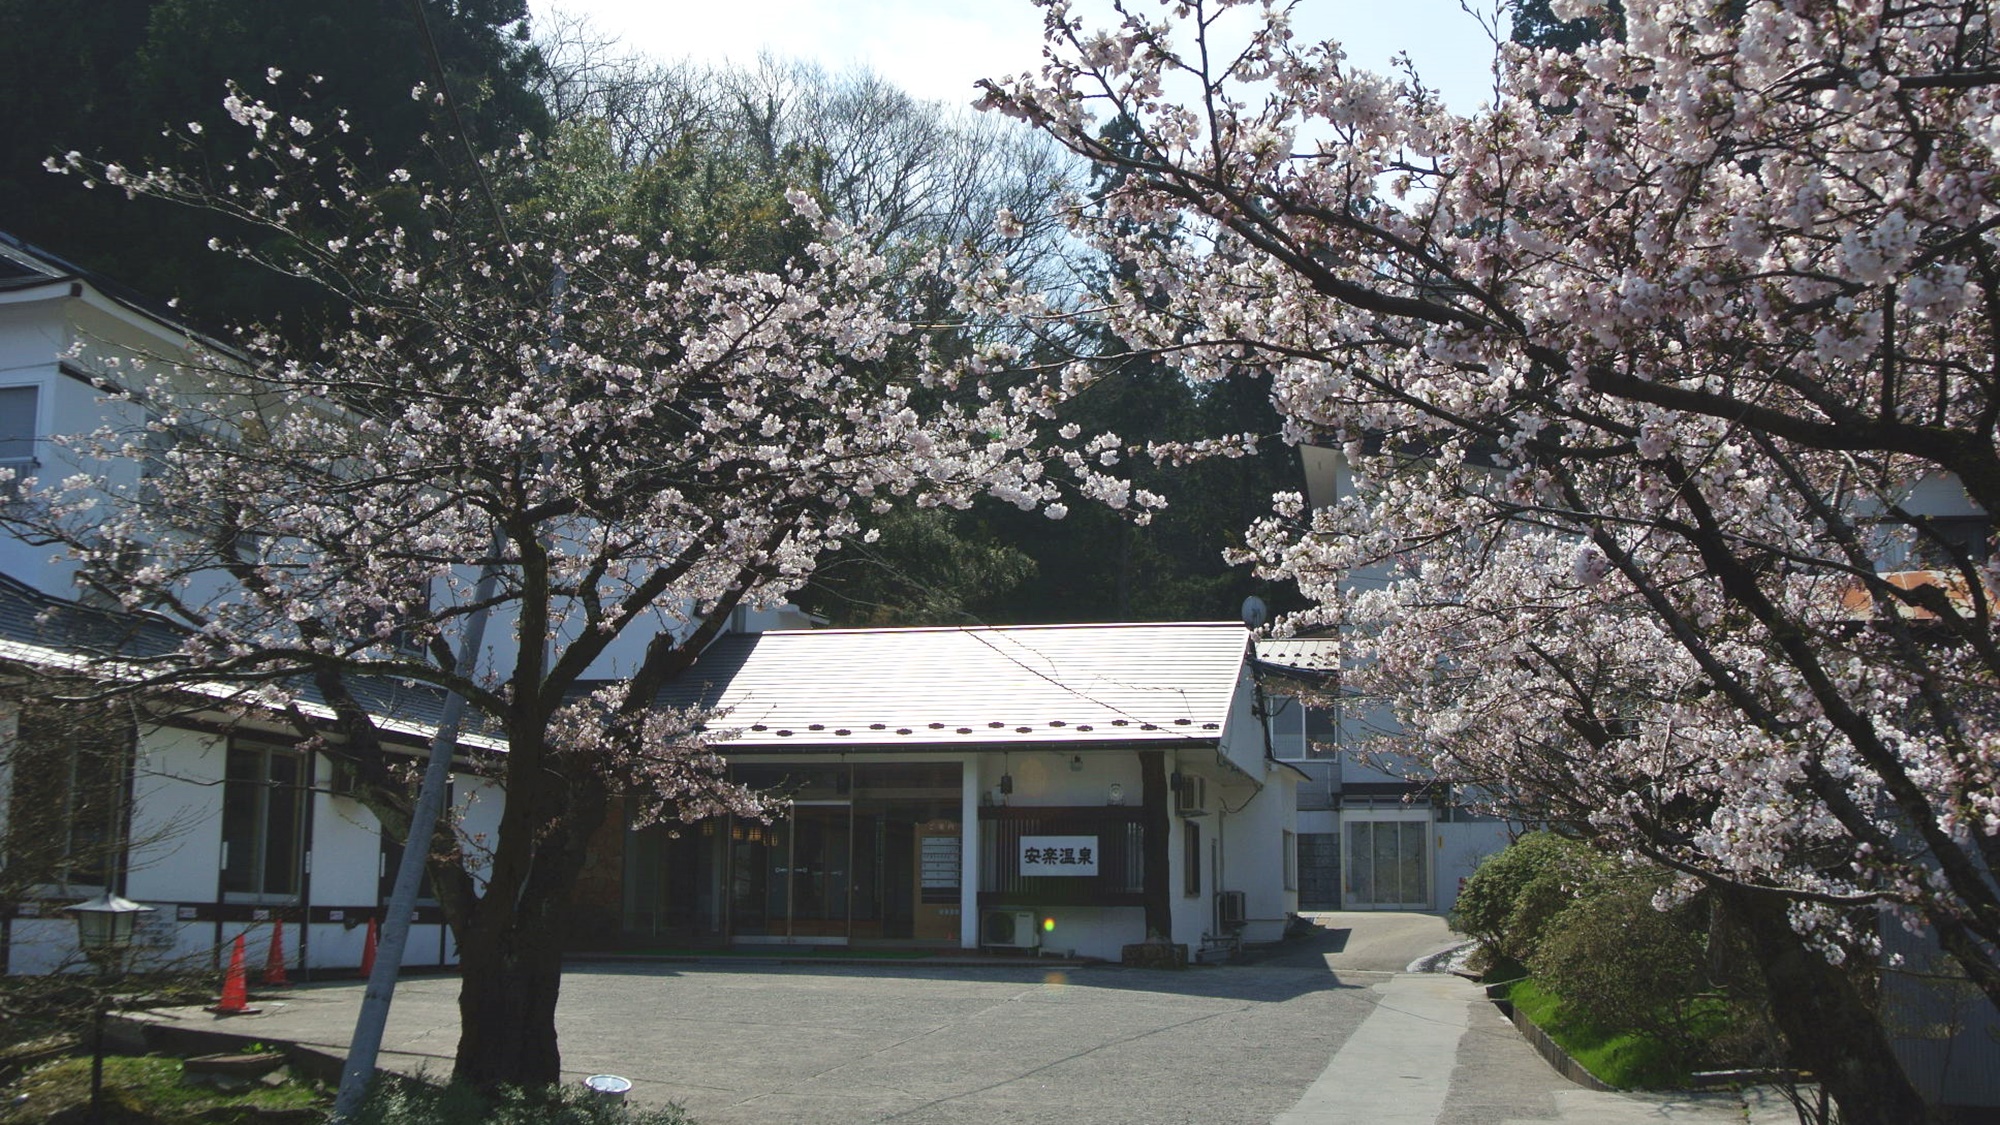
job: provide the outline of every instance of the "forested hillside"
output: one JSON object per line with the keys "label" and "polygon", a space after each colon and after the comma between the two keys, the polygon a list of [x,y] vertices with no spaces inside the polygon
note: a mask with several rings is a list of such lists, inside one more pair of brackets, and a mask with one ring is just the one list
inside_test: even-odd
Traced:
{"label": "forested hillside", "polygon": [[[232,81],[279,106],[291,82],[268,82],[270,73],[315,77],[313,100],[345,109],[355,131],[340,151],[385,190],[394,168],[459,166],[524,134],[545,140],[563,205],[596,210],[639,236],[671,232],[675,251],[696,260],[775,270],[802,244],[783,197],[789,187],[810,190],[831,215],[869,229],[892,269],[902,269],[910,323],[951,327],[960,315],[916,263],[938,247],[1002,251],[1015,280],[1078,300],[1117,280],[1064,231],[1056,212],[1066,193],[1101,189],[1069,154],[1016,124],[914,100],[877,78],[770,61],[738,71],[644,58],[572,21],[530,28],[521,0],[426,5],[421,25],[406,0],[106,0],[51,20],[46,5],[0,0],[0,178],[0,227],[158,300],[173,299],[192,324],[222,332],[265,323],[304,339],[340,307],[326,292],[208,249],[209,239],[267,237],[154,199],[127,200],[46,172],[45,160],[70,150],[137,168],[163,159],[185,139],[203,147],[228,120],[223,100]],[[1015,364],[1050,365],[1092,357],[1095,382],[1051,417],[1048,428],[1117,433],[1119,444],[1093,451],[1169,502],[1148,524],[1100,505],[1074,505],[1060,521],[987,499],[966,510],[902,507],[885,517],[879,538],[828,560],[797,600],[834,623],[880,625],[1231,618],[1250,592],[1287,607],[1294,596],[1221,561],[1276,491],[1298,489],[1296,452],[1281,442],[1264,380],[1195,386],[1152,361],[1120,361],[1109,337],[1047,335],[1016,340]],[[1254,453],[1171,468],[1152,463],[1147,446],[1220,434],[1259,435]],[[435,91],[442,71],[450,103],[410,96],[420,83]],[[226,158],[215,148],[209,174],[226,178]],[[917,363],[915,352],[882,361]]]}

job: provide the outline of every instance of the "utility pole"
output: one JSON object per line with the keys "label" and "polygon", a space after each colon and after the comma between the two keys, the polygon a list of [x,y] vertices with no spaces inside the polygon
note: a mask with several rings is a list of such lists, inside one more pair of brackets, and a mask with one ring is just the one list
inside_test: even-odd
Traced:
{"label": "utility pole", "polygon": [[[430,843],[448,784],[465,705],[462,695],[448,693],[431,748],[379,940],[376,962],[370,975],[342,1073],[332,1117],[335,1122],[350,1121],[360,1107],[371,1083],[404,953]],[[502,537],[496,529],[494,542],[495,560],[484,568],[474,594],[475,611],[467,617],[466,631],[461,639],[457,668],[468,678],[474,674],[488,616],[487,607],[498,585]]]}

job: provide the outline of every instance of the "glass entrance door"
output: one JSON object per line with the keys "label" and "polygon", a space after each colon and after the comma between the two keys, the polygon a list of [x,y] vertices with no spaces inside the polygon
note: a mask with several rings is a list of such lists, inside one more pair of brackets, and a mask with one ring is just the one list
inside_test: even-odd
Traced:
{"label": "glass entrance door", "polygon": [[1428,909],[1430,905],[1429,862],[1426,844],[1430,828],[1426,821],[1347,819],[1344,898],[1346,909]]}
{"label": "glass entrance door", "polygon": [[830,806],[796,805],[789,825],[790,855],[789,888],[790,935],[796,937],[848,937],[850,869],[850,808],[846,805]]}
{"label": "glass entrance door", "polygon": [[870,942],[956,944],[960,930],[962,767],[956,761],[837,764],[740,764],[731,768],[734,781],[791,797],[789,815],[770,826],[751,820],[731,820],[716,835],[717,848],[711,857],[727,889],[708,901],[726,907],[727,935],[750,942]]}
{"label": "glass entrance door", "polygon": [[810,804],[796,802],[789,816],[768,826],[752,822],[734,824],[731,833],[731,931],[738,937],[831,938],[847,938],[851,857],[850,807],[846,804]]}

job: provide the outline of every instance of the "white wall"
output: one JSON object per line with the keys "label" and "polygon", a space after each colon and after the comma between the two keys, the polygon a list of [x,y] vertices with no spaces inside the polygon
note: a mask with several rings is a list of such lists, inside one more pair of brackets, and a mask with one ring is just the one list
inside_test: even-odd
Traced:
{"label": "white wall", "polygon": [[[246,936],[246,961],[254,981],[265,965],[273,936],[269,906],[235,906],[258,915],[247,921],[193,920],[193,911],[211,911],[216,900],[221,857],[221,810],[227,739],[216,732],[149,726],[140,730],[133,787],[132,850],[126,896],[158,910],[142,932],[142,949],[152,965],[205,971],[222,959],[238,933]],[[296,921],[285,925],[284,952],[295,982],[301,969],[350,971],[361,963],[367,920],[377,909],[380,847],[377,821],[357,800],[330,794],[331,761],[319,755],[311,818],[309,899],[314,908],[341,908],[344,918],[312,923],[305,934]],[[74,960],[74,924],[65,915],[15,920],[7,972],[46,972]],[[454,796],[468,833],[490,839],[498,824],[503,793],[492,782],[469,775],[457,776]],[[445,926],[430,922],[413,927],[405,964],[422,967],[455,960],[456,952]]]}
{"label": "white wall", "polygon": [[[1069,752],[1039,750],[975,755],[976,765],[968,765],[968,776],[976,771],[986,800],[1011,807],[1086,807],[1107,805],[1111,785],[1122,786],[1124,806],[1136,808],[1142,804],[1143,775],[1137,755],[1129,751],[1083,749]],[[1039,915],[1055,919],[1055,928],[1043,938],[1045,951],[1117,961],[1124,946],[1146,939],[1144,912],[1142,907],[1038,906]],[[975,907],[979,869],[977,852],[981,837],[976,820],[968,822],[966,834],[968,889],[966,901]],[[1002,795],[997,791],[1001,775],[1012,775],[1014,792]],[[975,928],[968,949],[978,946],[978,934]]]}
{"label": "white wall", "polygon": [[227,740],[219,734],[175,728],[149,727],[140,731],[133,789],[132,864],[127,881],[127,897],[157,908],[149,931],[160,939],[153,952],[160,962],[195,967],[211,962],[217,940],[214,922],[181,921],[178,903],[212,903],[217,895],[221,863],[221,811]]}
{"label": "white wall", "polygon": [[1504,849],[1511,841],[1515,828],[1503,821],[1447,822],[1433,826],[1436,847],[1436,910],[1446,914],[1454,908],[1460,886],[1484,859]]}
{"label": "white wall", "polygon": [[[1005,805],[1055,807],[1107,805],[1110,786],[1116,784],[1123,787],[1123,804],[1136,808],[1141,802],[1142,774],[1136,754],[1124,751],[1083,750],[1075,752],[1026,751],[1017,753],[979,755],[989,794],[997,796],[1000,775],[1012,771],[1013,794],[1003,796]],[[1081,771],[1073,768],[1080,758]]]}
{"label": "white wall", "polygon": [[1285,886],[1286,857],[1284,851],[1286,832],[1297,833],[1293,774],[1281,769],[1269,772],[1262,790],[1255,793],[1234,813],[1218,810],[1214,817],[1222,856],[1222,885],[1215,889],[1244,891],[1247,923],[1242,935],[1244,942],[1267,942],[1280,940],[1290,916],[1297,910],[1297,891]]}

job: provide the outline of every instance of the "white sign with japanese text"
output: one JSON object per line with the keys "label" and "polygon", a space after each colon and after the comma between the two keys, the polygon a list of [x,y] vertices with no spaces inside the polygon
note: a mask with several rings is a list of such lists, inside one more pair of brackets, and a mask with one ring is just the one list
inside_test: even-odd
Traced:
{"label": "white sign with japanese text", "polygon": [[1020,840],[1019,874],[1023,876],[1094,876],[1098,874],[1098,836],[1022,836]]}

